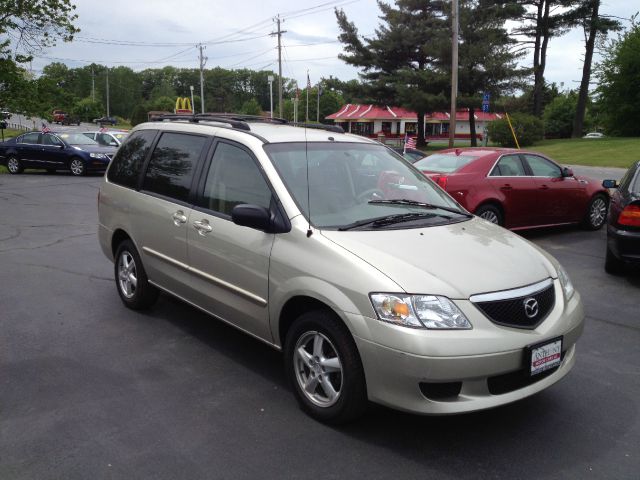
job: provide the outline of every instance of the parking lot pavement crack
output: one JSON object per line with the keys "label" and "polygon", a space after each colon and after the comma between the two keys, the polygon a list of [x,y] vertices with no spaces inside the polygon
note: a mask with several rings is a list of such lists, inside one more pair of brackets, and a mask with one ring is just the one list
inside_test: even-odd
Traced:
{"label": "parking lot pavement crack", "polygon": [[587,315],[585,319],[601,322],[610,325],[622,328],[631,330],[636,332],[640,332],[640,326],[622,324],[617,322]]}
{"label": "parking lot pavement crack", "polygon": [[4,249],[0,249],[0,254],[3,253],[19,251],[30,250],[37,250],[43,248],[50,247],[64,242],[71,239],[83,237],[94,236],[97,234],[93,231],[92,233],[88,233],[73,235],[66,236],[52,242],[40,245],[30,246],[31,247],[18,246]]}
{"label": "parking lot pavement crack", "polygon": [[69,274],[87,278],[91,280],[98,280],[102,281],[113,282],[113,278],[111,277],[88,274],[76,271],[70,270],[56,266],[52,265],[36,264],[32,264],[26,263],[25,266],[44,269],[49,270],[57,271]]}

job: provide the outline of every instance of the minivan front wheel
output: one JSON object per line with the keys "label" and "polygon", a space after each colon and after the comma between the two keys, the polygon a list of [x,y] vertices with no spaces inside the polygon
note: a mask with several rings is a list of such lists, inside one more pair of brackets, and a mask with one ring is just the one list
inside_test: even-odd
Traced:
{"label": "minivan front wheel", "polygon": [[363,414],[367,406],[366,386],[363,368],[355,343],[348,330],[332,312],[319,310],[305,313],[295,321],[286,337],[285,346],[285,364],[287,375],[301,408],[308,414],[319,421],[335,424],[344,423],[355,419]]}
{"label": "minivan front wheel", "polygon": [[119,245],[115,255],[114,270],[117,289],[121,299],[126,306],[135,310],[139,310],[148,308],[154,304],[158,296],[158,289],[148,282],[147,276],[138,253],[133,244],[130,240],[125,240]]}

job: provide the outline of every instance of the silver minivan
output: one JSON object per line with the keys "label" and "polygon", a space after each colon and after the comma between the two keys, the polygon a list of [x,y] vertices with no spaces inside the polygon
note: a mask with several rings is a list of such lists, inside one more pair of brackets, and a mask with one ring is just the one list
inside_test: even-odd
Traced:
{"label": "silver minivan", "polygon": [[543,390],[564,377],[575,364],[576,342],[582,331],[584,314],[581,300],[564,269],[553,257],[519,236],[468,213],[446,193],[391,150],[369,139],[342,133],[336,127],[307,129],[280,121],[201,115],[185,119],[175,116],[137,126],[115,155],[99,191],[99,240],[104,253],[113,260],[117,290],[124,304],[133,309],[150,308],[162,290],[284,352],[286,373],[301,408],[318,420],[339,424],[362,415],[369,401],[420,414],[449,414],[481,410],[513,402]]}

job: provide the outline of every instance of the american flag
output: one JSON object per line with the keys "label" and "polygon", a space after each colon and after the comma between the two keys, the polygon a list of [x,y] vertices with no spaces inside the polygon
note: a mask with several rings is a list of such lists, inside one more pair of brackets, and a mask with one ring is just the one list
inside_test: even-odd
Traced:
{"label": "american flag", "polygon": [[405,134],[405,140],[404,147],[405,153],[407,149],[415,149],[416,147],[416,137],[409,137],[408,134]]}
{"label": "american flag", "polygon": [[311,84],[309,74],[309,72],[307,72],[307,89],[310,89],[311,88]]}
{"label": "american flag", "polygon": [[41,133],[49,133],[50,131],[49,127],[44,123],[42,123]]}

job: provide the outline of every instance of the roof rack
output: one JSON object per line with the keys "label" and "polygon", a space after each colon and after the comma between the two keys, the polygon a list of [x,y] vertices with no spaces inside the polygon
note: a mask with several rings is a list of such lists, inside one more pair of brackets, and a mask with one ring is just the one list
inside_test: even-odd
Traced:
{"label": "roof rack", "polygon": [[179,120],[184,120],[193,123],[198,123],[201,121],[209,121],[223,123],[235,128],[247,131],[251,131],[249,124],[250,122],[269,123],[294,126],[298,127],[323,130],[338,133],[345,133],[344,129],[337,125],[328,125],[316,123],[312,123],[290,122],[285,119],[274,117],[265,117],[253,115],[248,115],[228,113],[205,113],[201,114],[164,114],[150,117],[150,121]]}
{"label": "roof rack", "polygon": [[317,129],[329,131],[337,133],[345,133],[344,129],[337,125],[328,125],[324,124],[312,123],[291,122],[289,125],[300,127],[313,129]]}

